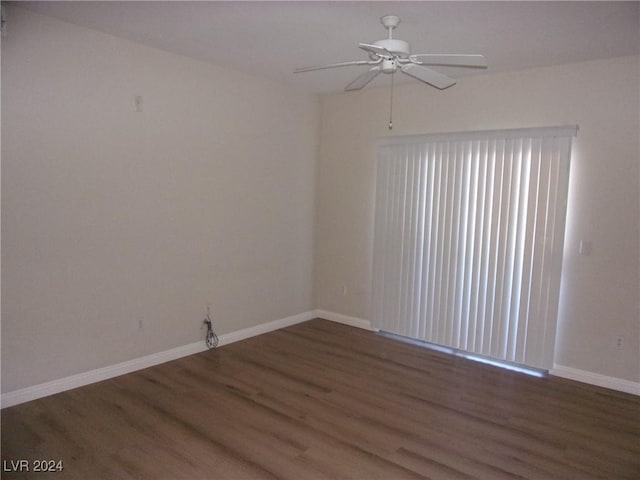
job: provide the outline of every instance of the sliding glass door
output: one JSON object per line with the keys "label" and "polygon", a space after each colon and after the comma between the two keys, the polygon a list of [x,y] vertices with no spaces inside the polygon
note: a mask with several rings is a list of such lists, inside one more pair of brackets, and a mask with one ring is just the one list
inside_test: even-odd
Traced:
{"label": "sliding glass door", "polygon": [[571,142],[577,131],[576,126],[388,138],[378,143],[374,252],[372,324],[382,330],[504,360],[541,368],[552,367],[564,236]]}

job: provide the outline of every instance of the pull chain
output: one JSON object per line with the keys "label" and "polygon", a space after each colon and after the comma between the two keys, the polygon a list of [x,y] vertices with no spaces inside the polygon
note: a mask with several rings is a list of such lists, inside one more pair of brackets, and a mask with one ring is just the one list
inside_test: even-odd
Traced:
{"label": "pull chain", "polygon": [[393,93],[394,81],[395,71],[391,76],[391,80],[390,99],[390,111],[388,129],[392,130],[393,126],[392,122],[393,106]]}

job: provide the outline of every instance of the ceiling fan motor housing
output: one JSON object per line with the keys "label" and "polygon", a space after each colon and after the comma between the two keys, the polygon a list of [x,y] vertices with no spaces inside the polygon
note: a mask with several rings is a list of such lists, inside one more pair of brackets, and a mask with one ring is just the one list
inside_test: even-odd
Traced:
{"label": "ceiling fan motor housing", "polygon": [[374,45],[384,48],[393,54],[402,57],[409,57],[410,48],[409,43],[405,41],[397,39],[385,39],[374,42]]}

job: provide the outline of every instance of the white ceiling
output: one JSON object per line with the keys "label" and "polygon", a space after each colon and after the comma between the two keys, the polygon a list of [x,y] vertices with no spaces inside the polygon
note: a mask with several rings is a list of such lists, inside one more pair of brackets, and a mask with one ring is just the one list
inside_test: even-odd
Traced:
{"label": "white ceiling", "polygon": [[[286,83],[311,92],[322,93],[339,92],[366,67],[349,67],[298,74],[292,74],[296,67],[366,59],[366,54],[356,46],[361,42],[369,43],[385,37],[386,33],[378,18],[386,14],[400,15],[402,21],[393,36],[410,42],[412,53],[483,53],[488,60],[490,73],[640,53],[640,2],[575,2],[474,2],[326,1],[226,1],[142,1],[48,2],[18,2],[22,7],[154,47]],[[450,68],[442,71],[454,77],[483,73],[476,70]],[[377,78],[372,84],[383,85],[389,80]],[[402,75],[406,81],[416,81]]]}

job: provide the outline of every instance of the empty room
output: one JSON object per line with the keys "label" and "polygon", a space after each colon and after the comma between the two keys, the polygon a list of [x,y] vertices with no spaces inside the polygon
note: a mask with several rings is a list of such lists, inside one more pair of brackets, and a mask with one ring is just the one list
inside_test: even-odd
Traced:
{"label": "empty room", "polygon": [[569,2],[80,1],[1,2],[1,478],[140,479],[640,479],[640,1]]}

